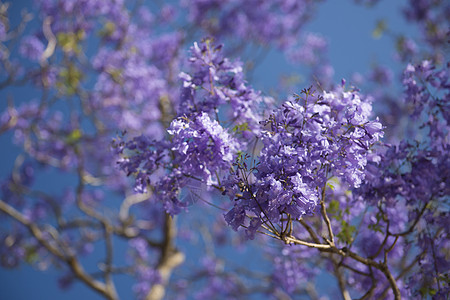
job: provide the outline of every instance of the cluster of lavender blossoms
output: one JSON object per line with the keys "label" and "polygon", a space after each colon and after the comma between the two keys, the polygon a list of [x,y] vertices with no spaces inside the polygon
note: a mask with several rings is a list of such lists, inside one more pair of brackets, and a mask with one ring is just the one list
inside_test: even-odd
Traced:
{"label": "cluster of lavender blossoms", "polygon": [[354,187],[358,187],[364,178],[364,168],[369,160],[377,159],[371,156],[371,147],[383,136],[381,123],[369,119],[371,108],[370,102],[361,97],[357,91],[345,91],[344,84],[333,91],[317,95],[310,89],[302,91],[302,95],[297,95],[290,101],[285,102],[261,123],[263,129],[259,137],[263,145],[259,155],[254,157],[257,163],[251,168],[247,168],[247,163],[238,161],[226,184],[226,191],[235,202],[233,209],[224,217],[235,230],[243,225],[247,214],[253,215],[247,229],[251,238],[262,224],[268,226],[280,223],[284,217],[296,220],[314,211],[319,202],[324,200],[322,196],[326,188],[327,181],[331,178],[336,177]]}
{"label": "cluster of lavender blossoms", "polygon": [[[332,92],[324,92],[318,96],[310,89],[304,90],[292,100],[284,103],[266,119],[257,123],[256,110],[261,100],[259,94],[244,85],[241,65],[230,62],[220,54],[221,47],[215,47],[209,39],[200,44],[195,43],[191,50],[191,61],[195,74],[180,73],[183,81],[182,106],[178,109],[181,116],[172,121],[168,130],[170,140],[166,142],[171,152],[170,172],[159,180],[172,183],[156,188],[158,194],[170,195],[172,203],[182,203],[173,199],[173,191],[186,186],[189,180],[195,179],[228,194],[234,202],[233,208],[226,214],[225,219],[236,230],[243,225],[247,215],[252,214],[248,232],[252,238],[262,224],[277,224],[285,214],[295,220],[306,214],[312,213],[320,200],[328,179],[336,177],[357,188],[364,178],[364,168],[368,160],[376,160],[377,156],[372,154],[372,147],[382,136],[382,125],[376,120],[370,120],[371,108],[370,100],[362,98],[356,90],[346,90],[344,82]],[[118,151],[123,155],[120,164],[128,174],[137,174],[137,190],[146,191],[145,185],[152,183],[148,175],[144,181],[142,174],[153,174],[157,166],[154,162],[160,160],[159,152],[149,148],[134,145],[144,139],[140,137]],[[209,113],[214,113],[217,118],[230,112],[233,120],[227,131],[217,120],[211,120]],[[237,143],[240,135],[253,136],[253,143]],[[262,142],[260,154],[249,152]],[[255,165],[250,168],[245,161],[251,155]],[[136,147],[140,150],[138,154],[134,151]],[[171,208],[168,213],[175,213]],[[127,149],[131,150],[127,156]]]}
{"label": "cluster of lavender blossoms", "polygon": [[290,45],[296,40],[297,34],[303,26],[310,18],[314,9],[314,1],[309,0],[303,1],[279,0],[251,0],[243,2],[234,0],[226,0],[222,1],[218,0],[207,1],[201,0],[183,0],[182,3],[188,8],[188,17],[191,22],[204,30],[207,34],[222,38],[225,36],[233,35],[243,40],[253,39],[262,44],[275,43],[279,48],[284,48]]}
{"label": "cluster of lavender blossoms", "polygon": [[[0,116],[0,137],[5,144],[0,173],[0,267],[15,268],[26,262],[41,271],[56,267],[60,272],[59,287],[67,290],[77,281],[107,300],[135,297],[139,299],[322,299],[330,295],[344,299],[447,299],[450,292],[449,228],[450,186],[450,94],[448,48],[450,4],[442,0],[405,1],[401,15],[419,28],[416,37],[405,36],[380,21],[376,30],[389,33],[395,44],[394,59],[401,67],[377,65],[351,82],[336,84],[327,51],[334,47],[324,35],[304,31],[321,1],[303,0],[185,0],[162,2],[134,0],[35,0],[35,16],[23,10],[20,21],[10,10],[16,4],[0,3]],[[278,87],[266,85],[257,91],[252,72],[275,50],[310,75],[302,86]],[[127,291],[116,283],[125,275],[134,278]],[[371,7],[380,0],[354,0]],[[401,85],[403,94],[395,92]],[[404,70],[400,77],[395,69]]]}
{"label": "cluster of lavender blossoms", "polygon": [[[367,235],[366,240],[378,237],[374,248],[397,241],[402,246],[394,248],[392,255],[400,257],[412,252],[411,256],[419,263],[419,272],[412,274],[405,284],[408,289],[404,296],[423,297],[428,294],[433,294],[439,299],[448,295],[450,289],[446,279],[450,265],[445,253],[449,238],[448,210],[450,190],[449,172],[450,162],[449,148],[450,130],[449,124],[450,108],[449,96],[450,92],[448,65],[441,69],[437,69],[428,60],[416,65],[409,64],[403,73],[404,100],[409,106],[416,128],[416,139],[409,141],[405,140],[396,145],[386,145],[383,149],[383,154],[379,163],[368,168],[370,179],[355,193],[358,199],[378,208],[373,214],[371,227],[374,231],[372,235]],[[418,241],[416,252],[412,250],[407,238],[413,234]],[[404,208],[399,213],[399,207]]]}
{"label": "cluster of lavender blossoms", "polygon": [[236,126],[244,126],[251,132],[258,131],[260,117],[257,113],[260,105],[268,101],[258,92],[247,86],[244,77],[242,63],[238,61],[231,61],[223,56],[222,45],[214,45],[212,39],[207,39],[200,44],[196,43],[191,48],[191,57],[189,57],[190,74],[182,72],[179,76],[183,83],[183,86],[180,99],[180,106],[177,111],[177,116],[186,115],[198,112],[215,113],[220,108],[227,123],[232,123]]}
{"label": "cluster of lavender blossoms", "polygon": [[[248,87],[243,79],[242,68],[240,62],[232,62],[222,56],[221,46],[215,46],[209,38],[200,44],[196,43],[191,47],[190,68],[193,75],[182,72],[179,76],[183,83],[179,104],[175,111],[176,117],[170,124],[167,131],[168,135],[165,139],[152,141],[148,137],[140,136],[127,141],[117,140],[114,144],[120,157],[119,166],[129,174],[134,174],[136,178],[135,190],[142,192],[148,192],[148,188],[153,185],[153,191],[165,204],[167,212],[171,214],[177,213],[187,205],[178,199],[181,189],[194,181],[202,182],[209,186],[217,187],[225,173],[234,161],[238,150],[246,145],[241,141],[250,136],[245,130],[252,134],[258,130],[258,117],[255,113],[258,105],[265,100],[259,93]],[[223,113],[229,123],[234,124],[235,132],[243,132],[239,137],[230,133],[216,120],[212,119],[210,115],[219,116]],[[166,171],[158,171],[161,167]]]}

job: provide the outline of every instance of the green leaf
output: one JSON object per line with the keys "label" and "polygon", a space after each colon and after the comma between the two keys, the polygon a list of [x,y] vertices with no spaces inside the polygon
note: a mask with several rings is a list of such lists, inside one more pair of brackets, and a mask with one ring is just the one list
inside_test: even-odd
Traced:
{"label": "green leaf", "polygon": [[327,183],[326,183],[329,188],[334,191],[335,187],[339,185],[339,179],[336,177],[330,177],[332,178],[328,179]]}
{"label": "green leaf", "polygon": [[340,205],[338,201],[336,200],[332,200],[329,204],[328,208],[328,212],[333,215],[336,215],[338,213],[339,209],[339,205]]}
{"label": "green leaf", "polygon": [[72,131],[66,139],[66,140],[68,144],[74,144],[80,140],[82,136],[82,133],[80,129],[76,129]]}
{"label": "green leaf", "polygon": [[63,68],[60,72],[59,74],[60,80],[57,84],[58,87],[66,93],[70,95],[74,94],[78,88],[83,76],[81,72],[79,71],[77,67],[72,64],[70,64],[67,68]]}
{"label": "green leaf", "polygon": [[123,82],[122,78],[122,74],[121,70],[117,69],[110,69],[106,71],[111,77],[115,83],[122,84]]}
{"label": "green leaf", "polygon": [[39,258],[38,252],[37,252],[35,247],[27,247],[25,250],[25,261],[30,264],[32,264],[38,260]]}
{"label": "green leaf", "polygon": [[372,230],[373,231],[383,233],[383,231],[381,225],[380,226],[377,222],[377,224],[370,224],[368,225],[368,229]]}
{"label": "green leaf", "polygon": [[57,39],[58,43],[61,47],[64,52],[73,52],[77,54],[79,54],[82,50],[81,46],[79,42],[84,39],[85,35],[84,31],[83,30],[79,30],[76,32],[66,32],[68,33],[62,32],[57,34]]}
{"label": "green leaf", "polygon": [[388,27],[386,21],[383,19],[377,21],[376,26],[372,33],[373,38],[377,39],[381,38],[381,37],[386,31]]}
{"label": "green leaf", "polygon": [[334,191],[335,187],[331,182],[327,182],[327,186],[332,190]]}
{"label": "green leaf", "polygon": [[102,37],[108,37],[112,35],[116,29],[116,25],[112,22],[108,21],[109,22],[106,22],[101,30],[100,29],[99,35]]}
{"label": "green leaf", "polygon": [[337,237],[347,244],[351,243],[353,240],[353,235],[354,235],[356,231],[356,227],[354,225],[350,225],[350,224],[343,220],[341,223],[341,233],[340,231],[337,235]]}
{"label": "green leaf", "polygon": [[232,131],[238,133],[245,131],[249,131],[248,123],[246,121],[245,123],[239,124],[233,127]]}

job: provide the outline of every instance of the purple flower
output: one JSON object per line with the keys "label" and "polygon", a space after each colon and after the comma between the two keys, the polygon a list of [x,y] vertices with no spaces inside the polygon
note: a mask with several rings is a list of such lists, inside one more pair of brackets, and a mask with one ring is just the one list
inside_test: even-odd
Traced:
{"label": "purple flower", "polygon": [[142,238],[135,238],[129,241],[129,245],[135,252],[138,258],[144,261],[146,261],[148,257],[148,245],[146,241]]}
{"label": "purple flower", "polygon": [[175,119],[171,124],[167,132],[173,136],[172,143],[172,149],[175,153],[174,164],[178,165],[179,171],[183,174],[202,178],[207,185],[217,184],[217,180],[213,178],[216,172],[227,170],[233,161],[239,146],[234,138],[215,120],[211,120],[207,113],[203,112],[201,114]]}
{"label": "purple flower", "polygon": [[[369,119],[371,112],[371,103],[354,91],[347,91],[340,88],[316,96],[311,89],[301,91],[303,96],[297,95],[294,100],[285,102],[267,119],[261,123],[263,128],[260,138],[263,144],[256,167],[248,167],[245,156],[235,164],[235,168],[225,183],[227,193],[235,202],[234,206],[225,216],[226,221],[236,230],[239,226],[246,226],[248,236],[253,237],[259,223],[255,223],[253,218],[274,224],[279,223],[283,215],[288,214],[295,220],[306,214],[311,214],[320,200],[320,192],[332,175],[357,188],[365,178],[364,169],[371,154],[371,147],[383,136],[382,127],[378,120],[373,121]],[[244,214],[250,215],[252,220],[249,226],[245,225]],[[252,173],[252,177],[244,174]]]}
{"label": "purple flower", "polygon": [[309,77],[311,82],[316,82],[323,87],[331,87],[332,79],[334,74],[334,70],[329,61],[327,50],[328,46],[327,40],[319,34],[307,33],[302,39],[299,45],[293,45],[287,52],[288,59],[295,63],[304,64],[310,68],[310,73]]}
{"label": "purple flower", "polygon": [[414,1],[409,0],[403,11],[405,16],[408,21],[417,23],[421,30],[422,36],[422,40],[432,49],[426,50],[434,61],[444,63],[446,55],[445,57],[446,46],[448,41],[449,23],[448,15],[450,11],[450,5],[445,1],[421,0]]}
{"label": "purple flower", "polygon": [[67,273],[62,276],[58,278],[58,285],[61,289],[66,290],[70,288],[74,282],[75,279],[73,274],[70,272]]}
{"label": "purple flower", "polygon": [[137,283],[133,285],[133,290],[136,294],[138,299],[145,299],[149,292],[152,286],[161,282],[161,276],[158,271],[146,266],[143,265],[135,267],[137,268],[136,276],[137,278]]}
{"label": "purple flower", "polygon": [[12,233],[7,235],[5,234],[1,234],[0,239],[0,263],[3,267],[10,268],[17,267],[21,261],[25,259],[26,255],[26,249],[25,251],[23,236],[20,234],[17,235]]}
{"label": "purple flower", "polygon": [[381,85],[388,85],[392,83],[393,77],[393,72],[389,68],[382,66],[375,66],[367,78],[371,81]]}
{"label": "purple flower", "polygon": [[36,36],[32,35],[28,36],[23,39],[20,45],[19,51],[21,55],[31,60],[35,61],[39,61],[44,51],[44,46],[42,42]]}
{"label": "purple flower", "polygon": [[5,26],[4,22],[0,22],[0,41],[4,41],[6,39],[7,31],[7,30]]}
{"label": "purple flower", "polygon": [[186,0],[182,3],[188,10],[188,16],[189,20],[204,30],[206,35],[212,36],[216,38],[235,38],[236,35],[243,40],[250,40],[262,44],[267,44],[274,43],[281,48],[285,48],[290,45],[306,22],[314,6],[314,2],[308,0],[296,1],[276,0],[274,1],[260,0],[238,1],[198,0]]}
{"label": "purple flower", "polygon": [[309,282],[313,282],[314,278],[317,274],[317,268],[312,267],[316,253],[316,249],[306,248],[300,249],[289,245],[280,248],[269,250],[268,253],[273,259],[272,284],[276,289],[281,289],[290,295],[294,295]]}
{"label": "purple flower", "polygon": [[303,39],[303,43],[299,46],[294,47],[289,50],[288,55],[292,61],[297,62],[303,63],[309,65],[315,65],[322,61],[321,57],[327,50],[328,44],[324,37],[316,34],[311,33],[307,33]]}
{"label": "purple flower", "polygon": [[237,61],[231,61],[223,57],[222,45],[214,45],[212,40],[208,39],[200,43],[195,43],[191,49],[191,56],[189,59],[191,70],[188,74],[183,72],[178,75],[183,82],[183,88],[181,92],[180,106],[178,109],[178,115],[189,114],[200,111],[203,112],[211,113],[219,109],[223,110],[226,117],[236,122],[236,130],[243,133],[257,133],[259,129],[259,124],[260,118],[257,114],[260,106],[264,100],[260,93],[255,91],[246,85],[244,78],[242,64]]}
{"label": "purple flower", "polygon": [[418,50],[418,46],[417,45],[412,39],[405,37],[399,37],[397,41],[397,46],[396,44],[397,52],[396,57],[400,60],[404,62],[410,61],[413,56],[417,54]]}

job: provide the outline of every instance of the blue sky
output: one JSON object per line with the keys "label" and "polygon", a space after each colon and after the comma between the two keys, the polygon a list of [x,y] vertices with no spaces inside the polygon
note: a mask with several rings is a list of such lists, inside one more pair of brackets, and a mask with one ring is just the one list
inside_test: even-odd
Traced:
{"label": "blue sky", "polygon": [[[393,40],[386,36],[376,39],[371,36],[377,19],[386,18],[388,26],[398,32],[405,32],[415,36],[416,27],[405,24],[400,12],[400,7],[406,1],[383,1],[373,8],[354,5],[351,0],[339,1],[328,0],[319,5],[317,18],[307,26],[307,30],[320,34],[329,39],[329,51],[331,63],[335,70],[335,80],[339,82],[341,78],[349,78],[353,72],[367,73],[373,63],[392,66],[398,73],[402,68],[393,58],[394,51]],[[0,298],[8,300],[37,299],[103,299],[77,282],[69,291],[61,291],[58,287],[56,281],[59,273],[51,269],[45,272],[39,272],[29,266],[22,264],[18,269],[12,270],[0,269]],[[273,50],[258,68],[255,77],[255,82],[249,83],[262,90],[267,84],[279,79],[277,75],[296,70],[286,62],[280,53]],[[11,145],[11,134],[0,136],[1,153],[0,164],[0,178],[4,178],[15,156],[16,148]],[[128,288],[130,281],[124,277],[118,281],[118,291],[124,300],[133,297]],[[26,6],[31,1],[13,1],[12,12],[18,18],[20,9]],[[4,109],[6,105],[6,95],[0,91],[0,110]],[[27,92],[22,92],[22,96],[27,96]]]}

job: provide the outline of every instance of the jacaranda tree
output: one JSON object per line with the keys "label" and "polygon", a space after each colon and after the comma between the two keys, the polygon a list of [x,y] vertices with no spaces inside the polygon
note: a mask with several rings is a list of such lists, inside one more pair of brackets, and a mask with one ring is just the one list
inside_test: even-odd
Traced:
{"label": "jacaranda tree", "polygon": [[[0,264],[7,269],[27,262],[39,269],[55,268],[61,271],[59,285],[66,289],[77,280],[107,299],[118,299],[117,276],[130,275],[134,280],[133,291],[138,299],[322,299],[327,296],[331,299],[448,299],[450,260],[449,220],[450,196],[450,89],[449,74],[450,2],[442,0],[405,0],[402,17],[420,30],[414,38],[399,34],[380,21],[373,33],[389,35],[397,47],[396,61],[405,70],[399,79],[388,68],[377,65],[369,73],[335,83],[327,52],[327,40],[323,36],[305,31],[305,25],[314,18],[319,0],[192,0],[170,1],[78,0],[35,0],[32,14],[24,12],[20,20],[9,18],[10,7],[17,4],[0,3],[0,80],[1,98],[0,133],[9,137],[20,151],[0,182]],[[274,49],[308,72],[294,94],[289,94],[282,88],[260,91],[251,87],[251,74],[267,53]],[[234,261],[233,251],[247,251],[260,260],[260,265]],[[355,5],[376,5],[377,0],[357,1]],[[95,257],[98,263],[87,265],[84,257]]]}

